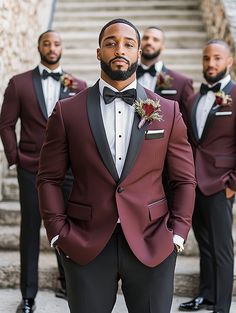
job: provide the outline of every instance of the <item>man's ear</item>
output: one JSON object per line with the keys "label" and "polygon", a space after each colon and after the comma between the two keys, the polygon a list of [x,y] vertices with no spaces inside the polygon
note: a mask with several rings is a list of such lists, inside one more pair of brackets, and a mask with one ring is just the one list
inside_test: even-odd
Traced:
{"label": "man's ear", "polygon": [[101,60],[101,49],[99,48],[97,48],[97,59],[100,60]]}
{"label": "man's ear", "polygon": [[232,66],[234,61],[232,56],[229,56],[227,62],[228,71]]}

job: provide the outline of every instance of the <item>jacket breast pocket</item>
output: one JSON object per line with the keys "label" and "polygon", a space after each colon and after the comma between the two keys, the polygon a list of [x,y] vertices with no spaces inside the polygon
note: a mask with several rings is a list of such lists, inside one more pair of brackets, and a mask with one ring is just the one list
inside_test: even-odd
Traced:
{"label": "jacket breast pocket", "polygon": [[67,211],[67,215],[72,218],[80,220],[88,221],[92,219],[92,209],[90,206],[82,204],[76,203],[69,201],[68,200]]}

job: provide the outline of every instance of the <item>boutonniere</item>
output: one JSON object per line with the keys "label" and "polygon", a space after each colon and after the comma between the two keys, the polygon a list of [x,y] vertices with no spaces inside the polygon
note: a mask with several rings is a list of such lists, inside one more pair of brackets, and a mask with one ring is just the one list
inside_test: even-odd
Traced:
{"label": "boutonniere", "polygon": [[233,101],[231,96],[230,95],[226,95],[224,91],[219,91],[215,93],[215,97],[216,97],[215,101],[216,105],[214,108],[229,106],[233,105],[232,104],[232,100]]}
{"label": "boutonniere", "polygon": [[141,128],[145,123],[147,121],[151,123],[154,120],[162,121],[162,115],[160,114],[161,110],[160,100],[155,100],[149,99],[143,100],[139,99],[134,102],[133,107],[135,108],[135,112],[136,112],[140,115],[141,119],[138,125],[138,128]]}
{"label": "boutonniere", "polygon": [[168,89],[172,86],[172,82],[173,78],[169,75],[164,72],[160,72],[157,77],[157,88],[160,89]]}
{"label": "boutonniere", "polygon": [[77,88],[78,83],[77,82],[73,76],[69,74],[63,74],[61,77],[61,82],[64,87],[64,90],[62,91],[66,92],[68,89],[72,91],[72,90],[76,90]]}

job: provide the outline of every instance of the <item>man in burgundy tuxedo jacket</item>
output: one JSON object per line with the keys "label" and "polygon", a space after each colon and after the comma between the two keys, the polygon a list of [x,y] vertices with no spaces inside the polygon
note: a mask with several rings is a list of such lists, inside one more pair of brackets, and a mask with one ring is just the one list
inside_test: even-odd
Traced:
{"label": "man in burgundy tuxedo jacket", "polygon": [[192,99],[186,110],[188,114],[186,122],[189,132],[189,138],[191,142],[195,159],[196,175],[198,185],[196,195],[196,200],[193,218],[193,229],[200,249],[200,284],[198,297],[179,306],[181,311],[195,311],[210,305],[214,305],[214,312],[229,313],[230,309],[233,281],[233,266],[234,260],[232,230],[232,206],[234,199],[234,193],[236,186],[236,86],[231,80],[229,71],[233,61],[229,48],[225,42],[220,40],[212,40],[203,48],[203,73],[208,85],[202,84],[200,91]]}
{"label": "man in burgundy tuxedo jacket", "polygon": [[[50,118],[46,134],[46,139],[41,152],[38,180],[40,208],[50,243],[54,242],[61,253],[66,275],[69,307],[72,313],[111,313],[117,296],[118,280],[122,279],[122,288],[129,313],[146,313],[151,312],[166,313],[170,312],[173,293],[173,280],[176,257],[176,249],[181,249],[189,231],[195,195],[195,184],[194,167],[191,149],[187,139],[186,130],[177,103],[163,98],[144,88],[136,82],[136,70],[140,53],[140,36],[134,25],[124,19],[115,19],[104,26],[100,33],[97,57],[101,64],[101,78],[93,87],[89,88],[73,98],[58,102],[55,110]],[[68,166],[71,166],[75,179],[68,205],[64,205],[60,186]],[[174,192],[173,205],[169,210],[162,183],[162,172],[165,159],[167,163]],[[146,112],[146,116],[156,110],[151,124],[143,116],[144,125],[133,105],[137,98],[136,107]]]}
{"label": "man in burgundy tuxedo jacket", "polygon": [[137,73],[138,82],[145,87],[166,98],[172,100],[177,101],[179,104],[181,113],[184,114],[183,109],[187,106],[189,97],[193,95],[194,91],[193,89],[192,80],[184,75],[170,69],[166,67],[161,59],[162,54],[165,48],[165,41],[164,34],[163,30],[154,26],[152,26],[145,29],[142,38],[141,43],[142,53],[141,60],[141,64],[138,66]]}
{"label": "man in burgundy tuxedo jacket", "polygon": [[[34,309],[34,299],[36,295],[38,287],[38,265],[39,243],[41,219],[38,204],[37,190],[35,184],[36,174],[38,170],[39,154],[43,143],[48,116],[50,115],[57,100],[70,97],[87,87],[85,82],[77,79],[62,71],[59,61],[60,60],[62,48],[59,34],[53,31],[48,31],[39,36],[38,47],[41,58],[41,63],[35,69],[12,77],[5,92],[1,113],[0,122],[0,133],[8,163],[10,168],[17,166],[17,170],[20,194],[21,214],[21,229],[20,242],[21,264],[21,289],[23,300],[17,311],[31,313]],[[64,184],[64,196],[67,197],[70,191],[73,177],[68,174]],[[21,120],[19,145],[17,141],[15,127],[18,119]],[[65,288],[63,281],[63,270],[60,265],[60,278],[62,281],[62,287]]]}

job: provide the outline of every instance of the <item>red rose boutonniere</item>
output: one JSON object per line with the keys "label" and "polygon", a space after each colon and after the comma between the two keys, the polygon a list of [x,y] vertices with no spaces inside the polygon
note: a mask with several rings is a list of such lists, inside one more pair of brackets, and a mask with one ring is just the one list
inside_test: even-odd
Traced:
{"label": "red rose boutonniere", "polygon": [[162,121],[162,115],[160,114],[161,110],[160,100],[156,100],[156,101],[151,99],[141,100],[142,99],[138,100],[140,101],[136,100],[133,105],[135,109],[135,113],[136,112],[140,115],[141,119],[138,125],[138,128],[140,128],[144,125],[146,121],[151,122],[154,120]]}
{"label": "red rose boutonniere", "polygon": [[215,97],[216,97],[215,101],[216,105],[215,108],[227,106],[231,106],[232,104],[232,99],[230,95],[226,95],[224,91],[219,91],[215,93]]}
{"label": "red rose boutonniere", "polygon": [[67,90],[67,89],[72,90],[76,90],[77,88],[77,84],[78,86],[77,82],[74,77],[69,74],[63,74],[61,77],[61,82],[64,87],[64,92],[68,91]]}
{"label": "red rose boutonniere", "polygon": [[164,72],[160,72],[157,77],[157,88],[160,89],[169,89],[171,87],[173,78],[169,75]]}

